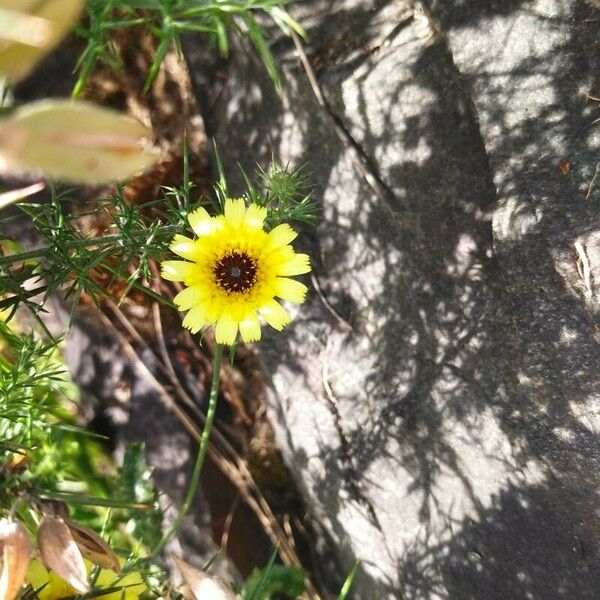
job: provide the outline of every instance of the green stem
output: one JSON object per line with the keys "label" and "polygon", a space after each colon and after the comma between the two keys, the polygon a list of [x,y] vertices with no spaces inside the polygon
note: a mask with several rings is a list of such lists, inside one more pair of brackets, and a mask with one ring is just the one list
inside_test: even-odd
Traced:
{"label": "green stem", "polygon": [[[117,243],[125,241],[122,235],[118,234],[111,234],[109,235],[78,239],[65,242],[62,248],[68,250]],[[27,260],[44,257],[48,252],[51,247],[44,247],[12,255],[4,256],[0,257],[0,266],[6,266]],[[160,234],[170,234],[178,231],[179,227],[174,225],[168,225],[160,228]],[[146,234],[146,231],[141,232]]]}
{"label": "green stem", "polygon": [[165,533],[162,538],[153,551],[150,558],[156,557],[163,549],[167,543],[179,528],[190,509],[198,487],[201,472],[208,449],[210,434],[216,411],[220,377],[220,369],[223,349],[221,345],[217,344],[215,348],[213,362],[213,370],[209,401],[205,424],[202,434],[194,468],[185,499],[178,515],[174,521]]}

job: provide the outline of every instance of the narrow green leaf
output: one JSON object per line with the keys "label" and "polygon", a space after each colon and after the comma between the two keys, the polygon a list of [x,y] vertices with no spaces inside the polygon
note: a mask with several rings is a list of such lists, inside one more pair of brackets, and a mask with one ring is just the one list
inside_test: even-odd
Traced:
{"label": "narrow green leaf", "polygon": [[81,494],[35,489],[31,493],[40,499],[61,501],[85,505],[128,509],[147,510],[154,509],[154,505],[147,503],[140,503],[89,496]]}
{"label": "narrow green leaf", "polygon": [[338,597],[338,600],[345,600],[352,586],[358,570],[359,562],[356,562],[353,567],[343,585]]}
{"label": "narrow green leaf", "polygon": [[172,40],[172,34],[170,30],[168,31],[164,31],[151,66],[150,68],[143,88],[144,92],[148,91],[154,82],[158,74],[161,65],[167,53]]}
{"label": "narrow green leaf", "polygon": [[227,58],[229,54],[229,44],[227,32],[224,22],[219,18],[215,17],[213,21],[215,25],[218,46],[220,54],[225,58]]}
{"label": "narrow green leaf", "polygon": [[262,600],[261,594],[265,587],[269,579],[271,571],[274,565],[275,560],[277,556],[277,551],[278,550],[274,549],[268,562],[266,567],[262,572],[260,578],[256,584],[251,591],[244,595],[244,600]]}
{"label": "narrow green leaf", "polygon": [[272,54],[268,46],[265,35],[263,30],[251,16],[243,15],[242,18],[248,30],[248,36],[256,49],[264,64],[274,84],[278,89],[281,85],[281,79]]}

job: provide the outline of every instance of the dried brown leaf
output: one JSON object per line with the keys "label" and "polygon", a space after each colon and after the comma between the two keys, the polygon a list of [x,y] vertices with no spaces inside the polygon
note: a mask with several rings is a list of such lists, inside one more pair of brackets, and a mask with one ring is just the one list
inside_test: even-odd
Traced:
{"label": "dried brown leaf", "polygon": [[79,593],[86,593],[89,589],[85,564],[81,553],[68,526],[62,518],[46,514],[41,522],[38,533],[38,544],[44,564],[48,568],[53,570]]}
{"label": "dried brown leaf", "polygon": [[84,557],[93,563],[105,569],[109,569],[118,574],[121,569],[119,560],[108,544],[95,532],[91,529],[80,524],[69,520],[67,524],[76,543]]}
{"label": "dried brown leaf", "polygon": [[79,17],[84,5],[84,0],[0,0],[0,76],[14,82],[23,79],[33,70],[40,60],[54,48],[68,32]]}
{"label": "dried brown leaf", "polygon": [[237,600],[236,595],[218,578],[210,575],[194,567],[181,559],[177,557],[173,556],[174,561],[182,575],[184,581],[192,595],[191,598],[197,600]]}
{"label": "dried brown leaf", "polygon": [[152,137],[152,131],[124,114],[83,101],[43,100],[24,105],[0,121],[0,171],[12,173],[33,173],[40,172],[50,177],[71,182],[96,184],[122,180],[142,171],[156,161],[158,155],[142,142]]}
{"label": "dried brown leaf", "polygon": [[0,521],[0,544],[3,554],[2,571],[0,575],[0,600],[12,600],[16,598],[24,582],[30,560],[31,552],[31,547],[28,536],[24,529],[19,523],[4,519]]}

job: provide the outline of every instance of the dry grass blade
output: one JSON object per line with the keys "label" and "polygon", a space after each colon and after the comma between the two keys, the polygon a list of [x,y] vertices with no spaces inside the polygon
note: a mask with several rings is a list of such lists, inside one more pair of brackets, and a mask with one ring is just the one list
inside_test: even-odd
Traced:
{"label": "dry grass blade", "polygon": [[45,183],[41,182],[26,187],[15,190],[13,190],[0,194],[0,210],[12,204],[21,201],[27,197],[37,193],[45,188]]}

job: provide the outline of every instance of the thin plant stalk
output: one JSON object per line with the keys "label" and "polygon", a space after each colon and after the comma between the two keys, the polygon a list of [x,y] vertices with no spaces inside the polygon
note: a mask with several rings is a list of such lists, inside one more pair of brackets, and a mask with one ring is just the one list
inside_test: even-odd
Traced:
{"label": "thin plant stalk", "polygon": [[209,401],[205,424],[200,441],[197,457],[185,500],[177,517],[165,533],[153,552],[152,557],[157,556],[163,549],[167,543],[178,530],[191,507],[194,498],[196,494],[203,465],[207,453],[212,426],[216,411],[220,377],[220,371],[223,348],[219,343],[215,347],[213,362],[213,370]]}

